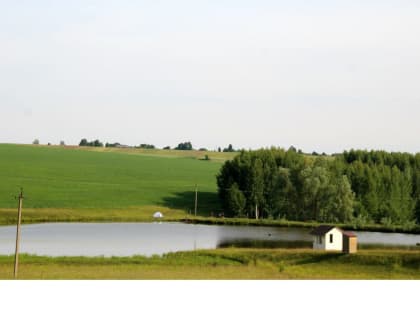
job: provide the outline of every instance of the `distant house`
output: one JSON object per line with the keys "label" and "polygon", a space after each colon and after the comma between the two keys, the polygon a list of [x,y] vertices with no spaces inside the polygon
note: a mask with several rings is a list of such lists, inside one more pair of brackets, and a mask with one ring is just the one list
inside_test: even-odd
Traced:
{"label": "distant house", "polygon": [[348,253],[355,253],[357,250],[357,237],[354,233],[345,231],[337,227],[326,225],[321,225],[314,230],[309,234],[313,235],[313,249],[316,249],[330,251],[342,251]]}

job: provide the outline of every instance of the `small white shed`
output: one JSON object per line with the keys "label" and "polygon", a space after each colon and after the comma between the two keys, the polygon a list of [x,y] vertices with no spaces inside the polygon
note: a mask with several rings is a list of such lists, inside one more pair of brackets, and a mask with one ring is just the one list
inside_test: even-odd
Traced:
{"label": "small white shed", "polygon": [[331,251],[343,251],[343,233],[344,231],[337,227],[326,225],[321,225],[310,233],[313,237],[313,249],[317,249]]}

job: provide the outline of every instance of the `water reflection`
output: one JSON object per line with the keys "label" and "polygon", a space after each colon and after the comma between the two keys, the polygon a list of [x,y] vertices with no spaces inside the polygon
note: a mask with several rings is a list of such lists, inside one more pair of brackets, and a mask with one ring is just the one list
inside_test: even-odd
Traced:
{"label": "water reflection", "polygon": [[312,242],[306,241],[298,241],[266,240],[227,240],[229,241],[220,242],[217,246],[217,248],[227,248],[231,247],[246,248],[312,248]]}

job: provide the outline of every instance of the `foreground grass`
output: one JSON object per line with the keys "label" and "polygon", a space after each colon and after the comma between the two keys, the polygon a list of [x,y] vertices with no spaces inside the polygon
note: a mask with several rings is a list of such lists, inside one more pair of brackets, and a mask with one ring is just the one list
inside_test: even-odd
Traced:
{"label": "foreground grass", "polygon": [[[315,251],[307,249],[241,249],[227,248],[229,249],[205,250],[189,252],[170,253],[162,256],[145,257],[141,256],[103,258],[105,257],[45,257],[22,255],[20,259],[19,279],[420,279],[420,251],[390,250],[363,250],[354,255],[346,255],[339,253],[328,253]],[[13,272],[13,256],[0,256],[0,279],[11,279]]]}

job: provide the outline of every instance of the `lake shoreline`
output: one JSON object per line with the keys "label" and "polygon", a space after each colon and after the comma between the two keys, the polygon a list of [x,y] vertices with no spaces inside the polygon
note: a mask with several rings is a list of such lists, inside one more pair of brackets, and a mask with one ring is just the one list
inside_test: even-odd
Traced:
{"label": "lake shoreline", "polygon": [[[312,229],[322,224],[333,225],[345,230],[368,232],[396,233],[420,235],[420,225],[413,228],[407,228],[400,226],[392,226],[390,227],[378,225],[364,225],[360,226],[351,224],[333,223],[304,222],[298,221],[275,220],[267,219],[259,219],[259,220],[243,218],[223,218],[195,216],[190,215],[186,216],[166,217],[159,220],[152,218],[123,216],[108,218],[105,216],[91,216],[87,217],[67,217],[65,216],[61,217],[57,216],[53,217],[35,217],[27,218],[23,217],[22,224],[54,223],[77,222],[82,223],[86,222],[93,223],[127,223],[136,222],[140,223],[161,222],[173,222],[193,224],[214,225],[229,225],[267,227],[281,227],[304,228]],[[8,217],[9,218],[0,218],[0,226],[15,225],[17,219]]]}

